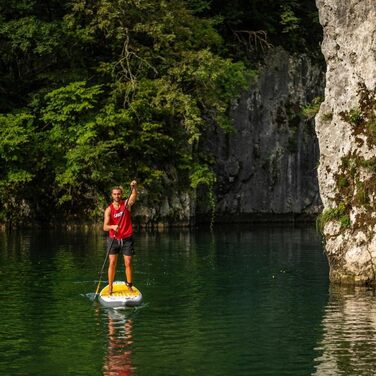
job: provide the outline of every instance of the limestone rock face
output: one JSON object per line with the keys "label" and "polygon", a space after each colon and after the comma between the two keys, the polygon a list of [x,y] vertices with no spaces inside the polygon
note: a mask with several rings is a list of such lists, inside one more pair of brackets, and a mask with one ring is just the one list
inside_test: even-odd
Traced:
{"label": "limestone rock face", "polygon": [[157,205],[148,198],[148,193],[141,191],[140,194],[141,197],[140,204],[136,205],[132,215],[134,222],[140,226],[145,227],[158,227],[160,228],[174,226],[190,226],[194,224],[195,204],[195,200],[193,196],[190,192],[173,192],[166,194],[161,205]]}
{"label": "limestone rock face", "polygon": [[[307,120],[302,114],[302,109],[317,97],[323,96],[324,86],[323,65],[313,62],[307,55],[293,56],[280,48],[271,49],[256,77],[250,83],[250,89],[244,93],[233,107],[232,114],[235,132],[227,135],[222,129],[211,130],[204,138],[204,150],[209,149],[217,160],[216,171],[218,182],[216,189],[216,222],[255,221],[281,219],[278,215],[293,219],[295,215],[320,213],[322,207],[318,189],[317,170],[319,155],[318,141],[315,132],[313,119]],[[206,192],[199,189],[196,193],[176,192],[168,192],[162,205],[154,205],[146,192],[140,195],[140,200],[133,214],[136,222],[144,226],[192,225],[197,222],[210,222],[212,218]],[[173,170],[169,175],[174,176]]]}
{"label": "limestone rock face", "polygon": [[376,4],[374,0],[316,0],[324,35],[322,50],[327,64],[325,98],[316,117],[316,127],[320,148],[320,162],[318,172],[320,192],[324,207],[322,219],[323,231],[326,242],[326,250],[331,268],[330,277],[332,281],[343,283],[375,284],[376,256],[376,217],[375,213],[376,203],[376,37]]}
{"label": "limestone rock face", "polygon": [[319,156],[318,144],[314,129],[314,121],[303,118],[302,109],[317,97],[323,96],[324,84],[323,67],[305,55],[293,56],[279,47],[270,51],[248,91],[244,93],[231,111],[235,130],[233,134],[225,134],[220,128],[206,137],[210,149],[216,158],[218,183],[216,192],[217,202],[217,221],[230,221],[271,220],[279,215],[292,217],[297,214],[309,214],[321,212],[321,206],[317,178],[317,167]]}

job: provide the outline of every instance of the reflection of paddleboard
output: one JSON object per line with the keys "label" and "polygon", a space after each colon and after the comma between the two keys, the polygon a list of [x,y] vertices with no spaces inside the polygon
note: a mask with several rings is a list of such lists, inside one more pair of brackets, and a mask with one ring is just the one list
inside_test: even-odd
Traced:
{"label": "reflection of paddleboard", "polygon": [[102,289],[99,295],[99,302],[106,307],[112,308],[131,307],[137,306],[141,303],[142,299],[142,295],[140,291],[134,286],[132,288],[133,291],[129,291],[128,287],[126,286],[125,282],[119,281],[114,281],[113,284],[113,291],[111,295],[109,295],[109,287],[108,285]]}

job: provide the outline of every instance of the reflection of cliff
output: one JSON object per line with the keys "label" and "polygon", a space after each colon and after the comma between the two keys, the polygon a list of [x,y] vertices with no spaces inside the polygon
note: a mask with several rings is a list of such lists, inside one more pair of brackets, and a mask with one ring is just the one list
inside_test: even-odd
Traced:
{"label": "reflection of cliff", "polygon": [[124,312],[120,312],[112,310],[108,311],[108,346],[106,355],[104,359],[103,371],[103,375],[110,376],[129,376],[133,375],[133,370],[131,361],[132,349],[132,320],[127,318]]}
{"label": "reflection of cliff", "polygon": [[331,289],[329,302],[326,308],[322,325],[324,333],[322,339],[318,344],[316,350],[320,354],[315,358],[316,368],[314,374],[319,376],[344,375],[354,376],[367,375],[371,376],[376,374],[376,302],[375,291],[367,290],[363,288],[352,289],[337,286]]}

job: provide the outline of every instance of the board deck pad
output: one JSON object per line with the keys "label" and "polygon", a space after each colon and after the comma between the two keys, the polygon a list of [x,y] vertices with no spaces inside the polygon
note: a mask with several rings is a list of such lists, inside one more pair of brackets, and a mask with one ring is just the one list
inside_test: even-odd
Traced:
{"label": "board deck pad", "polygon": [[140,291],[134,286],[132,286],[132,290],[131,292],[125,282],[119,281],[115,281],[113,284],[113,290],[111,296],[109,293],[109,287],[108,285],[102,289],[99,295],[99,300],[104,306],[116,308],[117,307],[133,307],[140,304],[142,299],[142,295]]}
{"label": "board deck pad", "polygon": [[[113,286],[112,296],[117,296],[132,297],[140,295],[140,291],[134,286],[132,288],[133,291],[129,291],[129,287],[124,284],[114,283]],[[105,286],[100,293],[101,296],[108,296],[109,294],[109,285]]]}

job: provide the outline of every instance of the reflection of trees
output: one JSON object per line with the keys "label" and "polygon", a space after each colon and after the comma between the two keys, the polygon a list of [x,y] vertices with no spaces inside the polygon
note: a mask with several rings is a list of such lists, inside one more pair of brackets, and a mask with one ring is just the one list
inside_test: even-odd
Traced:
{"label": "reflection of trees", "polygon": [[330,293],[330,298],[326,308],[322,324],[323,328],[323,338],[318,344],[316,350],[320,355],[316,357],[315,361],[316,365],[314,375],[323,375],[327,376],[336,375],[370,375],[376,375],[376,304],[375,291],[369,289],[357,287],[344,287],[336,286],[331,288]]}
{"label": "reflection of trees", "polygon": [[132,320],[128,318],[125,313],[113,310],[108,310],[108,343],[107,352],[104,359],[103,370],[103,375],[108,376],[129,376],[133,375],[133,371],[131,359],[132,351]]}

